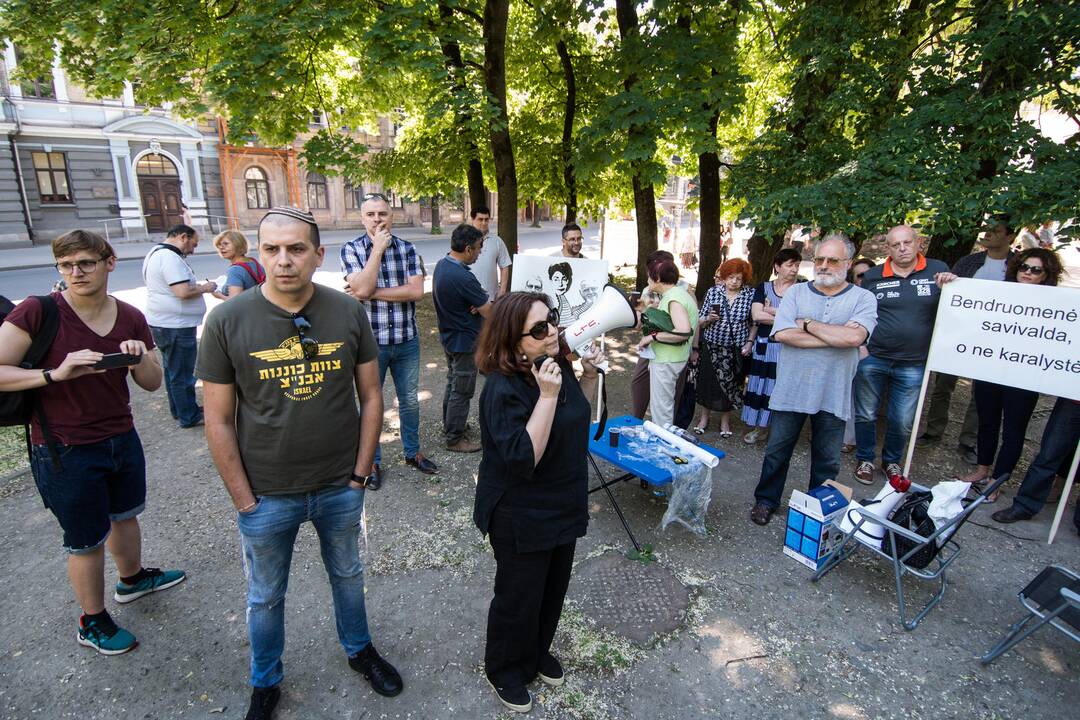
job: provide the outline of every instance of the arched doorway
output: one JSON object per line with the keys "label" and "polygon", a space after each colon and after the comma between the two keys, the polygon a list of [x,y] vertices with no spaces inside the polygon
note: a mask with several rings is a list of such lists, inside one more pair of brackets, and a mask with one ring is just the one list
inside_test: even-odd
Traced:
{"label": "arched doorway", "polygon": [[154,152],[141,157],[135,167],[147,230],[151,232],[164,232],[182,222],[183,210],[181,206],[181,184],[177,168],[168,157]]}

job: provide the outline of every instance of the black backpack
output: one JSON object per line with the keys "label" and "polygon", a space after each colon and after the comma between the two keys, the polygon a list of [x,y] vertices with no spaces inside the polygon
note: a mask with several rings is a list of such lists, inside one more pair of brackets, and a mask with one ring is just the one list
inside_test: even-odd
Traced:
{"label": "black backpack", "polygon": [[[30,438],[30,422],[35,416],[39,422],[48,445],[54,466],[58,468],[60,463],[55,441],[49,429],[47,420],[38,400],[36,389],[11,392],[0,392],[0,426],[13,426],[22,425],[25,431],[28,459],[32,459],[32,448]],[[37,332],[32,339],[31,345],[19,366],[26,369],[40,367],[58,332],[60,319],[58,307],[53,297],[49,295],[35,296],[42,308],[42,320]],[[0,323],[15,307],[8,299],[0,296]]]}
{"label": "black backpack", "polygon": [[[924,537],[933,533],[936,528],[934,521],[927,515],[932,496],[931,492],[919,491],[909,492],[890,516],[891,521]],[[910,566],[919,569],[927,568],[938,554],[939,548],[937,543],[933,542],[912,555],[905,563]],[[897,554],[902,557],[916,547],[917,543],[896,533],[895,538]]]}

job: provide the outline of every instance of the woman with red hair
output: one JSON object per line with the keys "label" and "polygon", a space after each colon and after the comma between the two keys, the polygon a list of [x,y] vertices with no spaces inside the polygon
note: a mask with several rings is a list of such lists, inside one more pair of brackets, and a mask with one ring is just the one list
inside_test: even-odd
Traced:
{"label": "woman with red hair", "polygon": [[698,335],[695,339],[693,354],[699,361],[697,385],[697,403],[703,407],[701,417],[693,429],[696,434],[704,434],[713,411],[720,412],[720,438],[731,438],[730,413],[741,409],[746,364],[743,359],[749,356],[753,345],[750,314],[754,293],[751,266],[746,260],[736,258],[723,263],[714,274],[714,286],[707,291],[699,313]]}

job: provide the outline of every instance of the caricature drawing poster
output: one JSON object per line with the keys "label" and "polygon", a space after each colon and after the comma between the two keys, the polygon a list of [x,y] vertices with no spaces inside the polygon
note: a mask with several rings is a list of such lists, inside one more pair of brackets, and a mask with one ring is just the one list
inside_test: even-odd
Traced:
{"label": "caricature drawing poster", "polygon": [[549,296],[560,314],[560,325],[565,326],[579,317],[596,302],[608,280],[608,262],[604,260],[583,259],[517,254],[513,259],[511,291],[543,292]]}

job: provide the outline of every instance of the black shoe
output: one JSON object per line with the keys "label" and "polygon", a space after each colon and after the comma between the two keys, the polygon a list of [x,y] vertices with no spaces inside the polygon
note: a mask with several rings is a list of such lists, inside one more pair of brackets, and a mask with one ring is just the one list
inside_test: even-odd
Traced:
{"label": "black shoe", "polygon": [[530,711],[532,707],[532,698],[526,686],[498,687],[488,678],[487,679],[489,684],[495,692],[499,700],[504,706],[513,711],[521,713],[526,713]]}
{"label": "black shoe", "polygon": [[545,684],[549,686],[556,687],[563,685],[565,681],[565,676],[564,671],[559,661],[548,652],[541,661],[538,673],[538,678]]}
{"label": "black shoe", "polygon": [[403,682],[401,676],[395,668],[378,654],[373,644],[369,643],[367,647],[349,658],[349,665],[355,671],[362,674],[371,685],[373,690],[379,694],[388,697],[395,697],[403,691]]}
{"label": "black shoe", "polygon": [[431,475],[436,474],[438,470],[436,464],[418,452],[414,457],[405,459],[406,464],[411,466],[419,470],[423,473]]}
{"label": "black shoe", "polygon": [[758,502],[752,507],[750,515],[752,521],[759,526],[763,526],[767,525],[776,509],[764,503]]}
{"label": "black shoe", "polygon": [[278,686],[274,686],[267,688],[255,687],[252,691],[249,707],[244,720],[271,720],[275,709],[279,701],[281,693]]}
{"label": "black shoe", "polygon": [[966,462],[971,465],[978,465],[978,459],[975,448],[971,446],[963,444],[959,444],[957,450],[960,457]]}
{"label": "black shoe", "polygon": [[1035,515],[1014,504],[1008,508],[1000,510],[992,514],[992,519],[999,523],[1008,524],[1019,521],[1028,520],[1032,519]]}
{"label": "black shoe", "polygon": [[376,477],[376,480],[379,486],[382,487],[383,475],[380,464],[374,463],[372,467],[372,470]]}
{"label": "black shoe", "polygon": [[925,447],[936,444],[940,441],[940,437],[923,434],[916,438],[915,443],[916,447]]}

